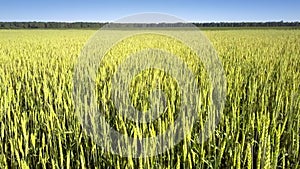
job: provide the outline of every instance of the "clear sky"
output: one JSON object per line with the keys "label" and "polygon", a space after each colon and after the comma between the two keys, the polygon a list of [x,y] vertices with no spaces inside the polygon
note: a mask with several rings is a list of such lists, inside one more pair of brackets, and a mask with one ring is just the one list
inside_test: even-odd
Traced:
{"label": "clear sky", "polygon": [[79,21],[91,21],[95,22],[112,21],[133,14],[145,12],[160,12],[174,15],[187,21],[207,22],[234,21],[300,21],[300,0],[215,0],[159,0],[108,0],[104,1],[100,0],[28,0],[30,1],[23,0],[19,1],[13,0],[0,0],[0,21],[66,21],[70,22]]}

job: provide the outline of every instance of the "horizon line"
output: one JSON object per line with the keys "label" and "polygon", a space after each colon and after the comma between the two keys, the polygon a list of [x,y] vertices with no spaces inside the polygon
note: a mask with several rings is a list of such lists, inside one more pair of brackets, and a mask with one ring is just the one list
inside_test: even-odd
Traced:
{"label": "horizon line", "polygon": [[[291,23],[296,22],[300,22],[300,20],[287,21],[283,20],[265,20],[257,21],[257,20],[252,21],[246,20],[248,21],[194,21],[178,22],[175,23],[179,23],[243,23],[241,22],[248,23],[261,23],[276,22]],[[7,22],[5,23],[12,22],[43,22],[48,23],[52,22],[63,23],[76,23],[80,22],[83,23],[118,23],[120,22],[110,21],[79,21],[81,20],[75,21],[64,21],[50,20],[44,21],[46,20],[20,20],[2,21],[0,19],[0,22]],[[161,23],[169,23],[167,22],[158,22]],[[141,22],[141,23],[146,24],[148,23],[145,23]],[[154,23],[150,23],[148,24],[152,24]],[[137,23],[139,23],[138,21]]]}

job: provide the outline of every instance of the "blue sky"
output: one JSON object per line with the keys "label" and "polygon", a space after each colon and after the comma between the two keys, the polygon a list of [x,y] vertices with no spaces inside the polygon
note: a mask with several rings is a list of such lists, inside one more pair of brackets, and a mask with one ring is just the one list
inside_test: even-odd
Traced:
{"label": "blue sky", "polygon": [[66,21],[70,22],[79,21],[93,21],[97,22],[106,21],[112,21],[133,14],[145,12],[160,12],[174,15],[187,21],[211,22],[216,21],[218,22],[223,21],[278,21],[282,20],[287,21],[300,21],[300,0],[250,0],[246,1],[240,0],[193,0],[195,1],[189,0],[108,0],[104,1],[98,0],[34,0],[28,1],[4,0],[0,0],[0,21]]}

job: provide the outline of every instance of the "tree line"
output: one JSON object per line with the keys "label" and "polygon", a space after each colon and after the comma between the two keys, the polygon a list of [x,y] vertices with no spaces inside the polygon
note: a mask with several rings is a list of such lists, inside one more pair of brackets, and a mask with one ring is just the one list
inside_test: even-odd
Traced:
{"label": "tree line", "polygon": [[[75,22],[71,23],[67,22],[0,22],[0,29],[98,29],[109,23],[84,22]],[[198,27],[238,27],[291,27],[300,27],[300,22],[285,22],[281,21],[279,22],[222,22],[200,23],[188,23],[194,25]],[[163,27],[167,25],[170,26],[170,24],[166,23],[159,23],[157,24],[133,24],[131,25],[142,27]],[[172,26],[185,25],[182,23],[173,23],[175,24],[171,24],[171,26],[174,25]]]}
{"label": "tree line", "polygon": [[95,29],[100,28],[106,24],[108,23],[97,23],[79,22],[70,23],[66,22],[0,22],[0,29]]}
{"label": "tree line", "polygon": [[282,21],[278,22],[229,22],[207,23],[193,23],[198,27],[300,27],[300,22],[285,22]]}

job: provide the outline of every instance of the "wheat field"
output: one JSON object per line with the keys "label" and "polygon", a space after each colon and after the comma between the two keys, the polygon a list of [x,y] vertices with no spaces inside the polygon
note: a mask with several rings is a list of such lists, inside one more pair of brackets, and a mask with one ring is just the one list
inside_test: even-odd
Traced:
{"label": "wheat field", "polygon": [[[227,87],[225,107],[218,125],[209,138],[201,143],[196,142],[197,132],[203,126],[202,121],[197,121],[191,133],[170,150],[156,156],[144,158],[124,157],[104,151],[83,129],[76,115],[74,101],[72,96],[74,67],[77,63],[81,51],[87,40],[96,32],[92,30],[0,30],[0,168],[151,168],[290,168],[300,168],[300,30],[295,30],[257,29],[255,30],[205,30],[204,33],[211,42],[218,54],[219,58],[223,65],[227,83]],[[156,88],[151,79],[147,82],[147,76],[158,80],[168,95],[168,109],[161,119],[155,121],[150,124],[138,126],[114,115],[116,110],[109,96],[111,91],[108,79],[112,74],[117,61],[107,60],[102,70],[100,68],[97,83],[97,90],[103,111],[111,126],[125,134],[136,137],[145,137],[152,136],[164,131],[173,123],[179,95],[176,91],[176,82],[168,76],[157,70],[149,70],[138,75],[132,82],[129,89],[133,105],[139,109],[146,111],[149,107],[147,100],[150,92],[147,87]],[[196,78],[200,82],[202,101],[199,116],[204,116],[209,103],[205,101],[208,96],[207,84],[205,80],[205,74],[199,73]],[[201,64],[196,61],[191,61],[191,65],[196,65],[195,72],[200,72]],[[121,48],[120,53],[127,52]]]}

